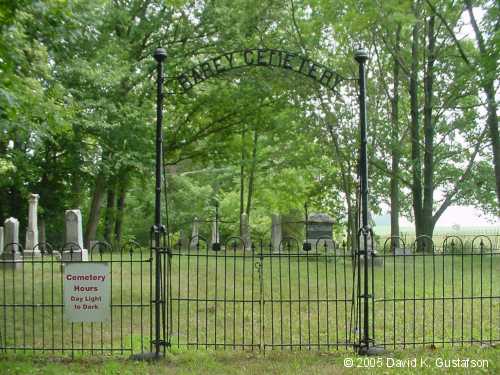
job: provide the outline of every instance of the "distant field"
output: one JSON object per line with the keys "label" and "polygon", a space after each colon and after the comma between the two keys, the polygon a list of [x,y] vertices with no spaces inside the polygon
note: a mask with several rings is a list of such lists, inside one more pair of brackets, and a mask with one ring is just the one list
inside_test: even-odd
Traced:
{"label": "distant field", "polygon": [[[474,226],[466,227],[464,226],[459,229],[451,227],[436,227],[434,233],[436,235],[458,235],[456,236],[465,235],[500,235],[500,226],[483,226],[485,227],[478,226]],[[390,225],[378,225],[373,228],[376,235],[382,236],[386,236],[390,234]],[[413,227],[400,227],[401,236],[403,237],[405,235],[414,237],[415,233]]]}

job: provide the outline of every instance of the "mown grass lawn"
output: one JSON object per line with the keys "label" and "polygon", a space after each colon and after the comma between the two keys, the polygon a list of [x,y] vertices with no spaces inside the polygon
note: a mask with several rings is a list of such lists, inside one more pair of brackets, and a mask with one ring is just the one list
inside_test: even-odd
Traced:
{"label": "mown grass lawn", "polygon": [[[125,358],[108,358],[104,357],[90,358],[76,358],[41,356],[14,354],[0,356],[0,373],[5,375],[18,374],[107,374],[132,375],[143,374],[261,374],[358,374],[433,374],[437,373],[456,374],[500,374],[500,348],[482,348],[477,346],[465,349],[421,350],[411,350],[385,353],[383,357],[358,357],[348,352],[344,353],[304,352],[269,352],[265,354],[236,351],[232,352],[188,351],[167,354],[166,358],[156,362],[133,362]],[[483,361],[483,368],[468,368],[438,367],[446,360],[467,359]],[[389,367],[397,360],[412,360],[417,358],[417,368],[403,368]],[[352,359],[356,366],[368,366],[366,367],[348,368],[343,364],[347,357]],[[428,367],[421,367],[420,363],[422,358]]]}

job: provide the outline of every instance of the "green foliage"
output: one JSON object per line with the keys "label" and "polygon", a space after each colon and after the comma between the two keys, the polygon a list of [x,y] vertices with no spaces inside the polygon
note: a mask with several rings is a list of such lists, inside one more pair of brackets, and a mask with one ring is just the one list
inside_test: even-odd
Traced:
{"label": "green foliage", "polygon": [[[123,236],[144,240],[148,238],[153,209],[155,95],[153,49],[160,44],[167,49],[164,149],[168,172],[168,202],[170,230],[177,234],[196,217],[211,221],[214,200],[218,200],[224,221],[223,236],[239,234],[240,188],[243,180],[245,208],[251,188],[250,221],[254,235],[268,237],[271,213],[302,212],[304,203],[309,201],[310,211],[328,212],[341,229],[356,215],[358,124],[355,81],[343,81],[341,97],[333,96],[305,77],[278,69],[241,69],[221,74],[199,85],[183,96],[172,92],[171,79],[180,72],[218,54],[247,47],[279,48],[299,52],[351,79],[358,74],[352,56],[354,48],[361,44],[370,49],[369,78],[370,183],[372,211],[378,212],[389,203],[390,155],[395,149],[401,153],[399,177],[403,196],[408,195],[412,164],[409,133],[408,69],[410,65],[412,25],[430,16],[433,10],[422,1],[422,19],[414,15],[411,1],[360,2],[296,1],[235,1],[201,2],[149,0],[124,2],[103,0],[91,1],[67,1],[1,2],[0,14],[0,217],[18,216],[24,226],[28,192],[41,193],[40,203],[49,241],[60,242],[64,209],[82,207],[85,222],[93,212],[90,202],[99,176],[105,179],[103,197],[109,189],[125,188]],[[481,25],[490,55],[481,57],[473,40],[460,40],[460,47],[481,69],[472,69],[459,55],[456,44],[441,18],[438,30],[439,45],[435,63],[435,190],[442,196],[453,194],[453,203],[475,204],[490,213],[496,210],[487,136],[482,133],[484,100],[480,91],[480,79],[498,75],[498,6],[482,0],[475,5],[486,10]],[[401,24],[401,48],[398,56],[401,66],[399,141],[391,143],[390,107],[395,30]],[[435,5],[439,13],[453,31],[460,27],[462,9],[447,1]],[[466,183],[457,184],[468,160],[476,157]],[[99,221],[97,237],[103,237],[105,208],[96,216]],[[411,217],[412,199],[402,199],[402,213]],[[425,67],[420,59],[420,76],[425,76]],[[201,229],[208,235],[209,223]],[[474,156],[475,144],[481,145]]]}

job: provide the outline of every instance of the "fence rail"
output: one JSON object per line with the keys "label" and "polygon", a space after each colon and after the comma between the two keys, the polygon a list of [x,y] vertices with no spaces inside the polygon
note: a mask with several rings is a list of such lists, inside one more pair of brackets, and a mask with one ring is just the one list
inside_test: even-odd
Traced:
{"label": "fence rail", "polygon": [[[222,242],[215,250],[200,236],[185,248],[180,246],[166,250],[162,280],[166,302],[161,311],[166,346],[194,349],[267,350],[345,350],[356,346],[359,341],[361,320],[360,253],[334,241],[328,245],[306,247],[294,239],[285,239],[277,252],[264,240],[247,245],[236,236]],[[485,236],[477,236],[466,241],[450,235],[437,245],[429,239],[421,238],[409,244],[399,237],[378,241],[377,252],[369,258],[370,335],[376,345],[394,349],[419,346],[488,345],[500,342],[500,250],[495,239]],[[154,314],[155,260],[151,249],[132,242],[116,249],[105,243],[96,243],[89,253],[89,262],[109,265],[111,314],[106,322],[70,323],[65,315],[63,274],[65,265],[80,262],[63,254],[80,251],[73,243],[60,246],[39,244],[40,256],[28,256],[20,244],[7,244],[0,259],[0,351],[30,351],[66,354],[129,354],[151,351],[155,323]],[[17,248],[21,256],[15,256]]]}

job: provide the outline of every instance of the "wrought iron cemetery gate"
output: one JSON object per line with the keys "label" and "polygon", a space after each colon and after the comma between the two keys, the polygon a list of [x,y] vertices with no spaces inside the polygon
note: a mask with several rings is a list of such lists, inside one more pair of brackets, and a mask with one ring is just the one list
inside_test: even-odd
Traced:
{"label": "wrought iron cemetery gate", "polygon": [[[167,56],[166,51],[162,48],[157,48],[153,56],[157,62],[157,117],[156,140],[156,191],[155,222],[152,232],[152,243],[156,261],[155,306],[155,336],[154,343],[156,355],[172,344],[168,335],[173,328],[171,282],[173,253],[166,238],[167,229],[161,223],[161,190],[163,150],[163,140],[162,136],[164,71],[163,64]],[[305,57],[286,51],[271,49],[246,49],[241,51],[230,52],[206,61],[178,75],[175,81],[184,92],[212,77],[230,70],[253,66],[264,66],[283,69],[304,75],[337,94],[337,85],[346,79],[334,71]],[[361,203],[361,228],[358,236],[364,250],[354,253],[356,259],[358,288],[356,297],[360,303],[356,312],[357,326],[356,330],[357,336],[355,344],[359,353],[369,353],[373,341],[370,336],[369,256],[369,244],[370,228],[368,224],[368,180],[366,95],[365,64],[368,59],[368,52],[361,49],[356,51],[355,58],[358,64],[359,101],[360,139],[359,160]],[[272,268],[274,255],[264,256],[261,250],[259,262],[261,287],[264,291],[263,280],[267,262]],[[261,312],[261,339],[258,345],[263,348],[267,345],[265,337],[265,322],[263,318],[265,298],[263,292],[260,294]],[[289,338],[290,342],[286,345],[281,328],[279,347],[293,347],[292,329],[290,324]],[[280,295],[279,304],[288,303],[291,323],[293,299],[289,294],[289,300],[283,300]],[[318,322],[318,336],[315,346],[319,348],[330,343],[321,344],[319,337],[320,331]],[[271,347],[274,343],[274,324],[271,322]],[[218,347],[217,335],[214,330],[215,339],[213,346]],[[191,300],[188,296],[186,301],[188,313]],[[227,325],[224,325],[224,342],[226,342]],[[347,345],[347,340],[342,344],[337,336],[337,345]],[[215,295],[213,301],[216,309],[218,301]],[[320,296],[317,294],[315,302],[320,303]],[[176,302],[184,301],[179,294]],[[273,294],[268,302],[273,306]],[[300,333],[299,344],[301,348],[302,333]],[[238,346],[246,346],[244,339]],[[233,297],[236,298],[236,291],[233,287]],[[237,322],[233,316],[234,330]],[[187,346],[192,345],[187,336]],[[237,266],[233,263],[233,271],[235,272]],[[225,267],[227,256],[223,256]],[[237,301],[233,300],[233,310]],[[310,339],[310,329],[308,329],[308,339]],[[217,266],[218,256],[214,259]],[[290,274],[288,282],[291,288]],[[275,308],[271,307],[271,316]],[[240,303],[248,303],[243,299]],[[306,303],[310,308],[310,300]],[[299,278],[298,282],[299,288],[301,283]],[[208,268],[208,254],[206,261]],[[326,301],[327,308],[330,301]],[[233,332],[234,339],[237,333]],[[344,304],[348,302],[345,297]],[[299,304],[299,317],[301,312]],[[302,298],[299,294],[298,301]]]}
{"label": "wrought iron cemetery gate", "polygon": [[346,348],[354,342],[352,323],[355,317],[353,287],[355,283],[351,254],[345,247],[303,251],[302,246],[294,239],[288,238],[283,240],[278,251],[269,243],[262,241],[246,246],[241,239],[233,237],[221,244],[221,250],[215,251],[203,239],[193,248],[175,249],[170,253],[171,263],[168,298],[170,304],[169,341],[171,345],[189,348],[240,349],[317,349],[321,350]]}
{"label": "wrought iron cemetery gate", "polygon": [[[191,240],[189,247],[176,247],[169,243],[167,228],[161,222],[162,171],[163,68],[166,52],[160,48],[153,54],[157,62],[157,95],[155,223],[151,231],[151,243],[145,247],[133,242],[114,249],[106,243],[96,243],[90,251],[89,260],[94,264],[107,264],[110,269],[110,319],[104,322],[67,322],[63,297],[63,268],[74,263],[82,263],[74,254],[82,250],[78,244],[70,243],[55,247],[45,242],[34,247],[41,250],[38,257],[25,254],[20,243],[7,243],[0,258],[0,351],[26,351],[58,353],[121,353],[157,357],[173,346],[202,349],[259,349],[324,350],[354,348],[359,354],[371,354],[376,346],[396,348],[445,345],[494,344],[500,342],[500,236],[448,237],[433,241],[425,236],[409,241],[403,238],[377,239],[368,225],[368,191],[366,141],[365,64],[368,55],[363,50],[356,53],[359,71],[360,139],[361,214],[360,246],[348,246],[334,242],[325,248],[286,237],[276,250],[266,239],[248,243],[235,236],[210,244],[201,236]],[[277,67],[305,75],[333,91],[344,79],[328,68],[292,53],[276,50],[256,49],[232,52],[200,64],[177,77],[178,88],[187,90],[211,77],[229,70],[250,66]],[[373,252],[377,243],[378,255]]]}

